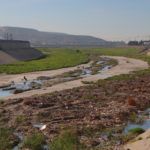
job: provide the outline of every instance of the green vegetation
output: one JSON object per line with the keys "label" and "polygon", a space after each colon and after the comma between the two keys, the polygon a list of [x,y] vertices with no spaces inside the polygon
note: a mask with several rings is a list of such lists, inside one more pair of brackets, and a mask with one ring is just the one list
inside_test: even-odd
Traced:
{"label": "green vegetation", "polygon": [[88,54],[95,54],[104,55],[119,56],[131,57],[137,55],[137,53],[142,49],[135,47],[137,48],[133,47],[117,47],[113,48],[80,48],[81,51]]}
{"label": "green vegetation", "polygon": [[24,122],[26,118],[27,117],[21,115],[16,118],[16,122],[19,123]]}
{"label": "green vegetation", "polygon": [[142,140],[144,138],[140,137],[139,136],[138,140]]}
{"label": "green vegetation", "polygon": [[147,138],[148,140],[150,137],[149,135]]}
{"label": "green vegetation", "polygon": [[0,104],[4,104],[4,100],[0,100]]}
{"label": "green vegetation", "polygon": [[11,140],[12,130],[10,129],[0,129],[0,150],[11,150],[13,146],[13,142]]}
{"label": "green vegetation", "polygon": [[94,82],[92,81],[80,81],[84,84],[94,84]]}
{"label": "green vegetation", "polygon": [[85,147],[80,143],[79,138],[75,130],[65,130],[67,131],[63,131],[60,135],[60,136],[57,137],[53,142],[50,147],[53,149],[51,150],[68,150],[69,147],[69,150],[79,150],[83,149],[85,150]]}
{"label": "green vegetation", "polygon": [[131,113],[128,117],[128,119],[132,122],[136,122],[134,123],[140,124],[144,122],[144,121],[143,117],[139,117],[139,115],[135,113]]}
{"label": "green vegetation", "polygon": [[131,113],[128,117],[129,120],[133,122],[136,122],[139,118],[138,114],[134,113]]}
{"label": "green vegetation", "polygon": [[91,100],[95,98],[95,96],[91,94],[85,94],[84,96],[83,94],[83,99],[91,99]]}
{"label": "green vegetation", "polygon": [[47,55],[47,57],[41,59],[24,62],[21,62],[4,65],[0,65],[0,73],[4,72],[8,74],[15,74],[28,72],[39,71],[48,70],[52,70],[66,67],[70,67],[78,65],[82,63],[87,63],[89,60],[87,54],[79,53],[74,50],[60,49],[54,49],[54,50],[50,48],[46,48],[44,49],[40,49],[43,53]]}
{"label": "green vegetation", "polygon": [[4,122],[8,122],[9,120],[9,118],[7,117],[2,117],[4,116],[0,117],[0,121],[1,123]]}
{"label": "green vegetation", "polygon": [[24,144],[23,143],[23,148],[28,148],[34,150],[43,150],[44,148],[43,147],[46,142],[45,141],[44,135],[42,134],[34,134],[26,138]]}
{"label": "green vegetation", "polygon": [[138,134],[136,135],[144,133],[146,131],[144,129],[140,128],[135,128],[130,130],[127,132],[134,134]]}

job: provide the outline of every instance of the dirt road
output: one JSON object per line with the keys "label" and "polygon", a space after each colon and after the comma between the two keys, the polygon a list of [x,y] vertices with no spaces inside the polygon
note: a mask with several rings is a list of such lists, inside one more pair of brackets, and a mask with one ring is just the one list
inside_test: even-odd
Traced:
{"label": "dirt road", "polygon": [[[76,81],[71,81],[55,85],[51,87],[35,90],[30,91],[12,96],[3,98],[4,99],[12,99],[17,98],[28,97],[36,94],[40,94],[49,93],[55,91],[60,91],[66,89],[70,89],[76,87],[84,86],[84,84],[80,81],[96,81],[100,79],[104,79],[111,75],[113,76],[123,74],[128,74],[132,71],[134,71],[148,69],[148,63],[141,60],[134,59],[130,58],[115,56],[107,56],[107,57],[115,59],[118,61],[118,65],[104,72],[100,75],[92,75],[83,79],[75,80]],[[5,84],[13,80],[16,82],[19,82],[21,77],[22,79],[24,75],[29,79],[35,79],[36,77],[44,75],[51,76],[57,75],[71,70],[74,70],[78,67],[72,67],[70,68],[66,68],[50,71],[46,71],[29,73],[17,75],[0,75],[0,85],[5,83]],[[88,66],[91,62],[90,63],[82,65],[80,65],[80,67],[84,66],[84,67]]]}

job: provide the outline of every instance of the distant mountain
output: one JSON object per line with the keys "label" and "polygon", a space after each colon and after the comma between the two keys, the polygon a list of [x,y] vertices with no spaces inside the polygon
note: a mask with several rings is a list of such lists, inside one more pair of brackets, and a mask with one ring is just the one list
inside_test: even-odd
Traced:
{"label": "distant mountain", "polygon": [[14,39],[12,40],[21,40],[30,41],[31,45],[34,46],[52,46],[74,46],[116,46],[125,45],[125,43],[123,42],[112,42],[108,41],[98,38],[90,36],[78,35],[74,35],[62,33],[50,32],[44,32],[33,29],[24,28],[14,27],[0,27],[0,39],[6,39],[7,37],[12,38]]}

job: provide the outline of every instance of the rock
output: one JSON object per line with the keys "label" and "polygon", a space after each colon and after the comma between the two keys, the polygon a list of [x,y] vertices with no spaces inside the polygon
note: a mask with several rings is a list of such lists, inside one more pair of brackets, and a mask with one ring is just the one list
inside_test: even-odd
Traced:
{"label": "rock", "polygon": [[3,91],[13,90],[17,88],[14,87],[6,87],[8,88],[4,88]]}
{"label": "rock", "polygon": [[15,90],[14,90],[13,94],[16,94],[25,92],[26,90],[21,89],[17,89]]}
{"label": "rock", "polygon": [[24,100],[23,104],[26,105],[30,105],[34,102],[31,100],[27,100],[29,99],[25,100]]}
{"label": "rock", "polygon": [[12,102],[8,103],[8,105],[13,105],[18,104],[23,102],[23,99],[21,98]]}
{"label": "rock", "polygon": [[128,98],[126,101],[126,104],[132,106],[137,106],[137,105],[136,101],[132,98]]}
{"label": "rock", "polygon": [[41,88],[41,84],[39,83],[33,82],[32,81],[29,85],[30,88],[35,89],[40,89]]}
{"label": "rock", "polygon": [[44,76],[40,76],[36,78],[38,79],[36,80],[50,80],[54,78],[52,77]]}

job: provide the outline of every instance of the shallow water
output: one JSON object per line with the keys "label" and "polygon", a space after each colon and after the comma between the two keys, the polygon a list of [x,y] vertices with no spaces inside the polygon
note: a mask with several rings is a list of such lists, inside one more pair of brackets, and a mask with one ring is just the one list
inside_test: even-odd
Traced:
{"label": "shallow water", "polygon": [[19,89],[25,90],[29,90],[32,88],[29,87],[30,83],[34,82],[37,83],[41,84],[41,81],[39,80],[30,80],[26,82],[23,82],[12,84],[6,88],[0,88],[0,98],[7,96],[10,96],[14,94],[12,92],[14,91],[12,89],[8,90],[6,89],[10,88]]}
{"label": "shallow water", "polygon": [[139,124],[133,123],[129,121],[128,124],[123,131],[123,134],[129,133],[127,132],[131,129],[138,128],[144,128],[142,129],[146,130],[150,128],[150,120],[145,120],[143,123]]}
{"label": "shallow water", "polygon": [[33,126],[37,128],[41,128],[44,124],[33,124]]}
{"label": "shallow water", "polygon": [[[130,121],[128,121],[128,123],[126,127],[124,128],[123,133],[124,134],[129,133],[127,132],[131,129],[138,128],[144,128],[142,129],[146,130],[150,128],[150,120],[148,120],[144,119],[144,120],[141,124],[137,123],[133,123]],[[149,114],[145,115],[139,114],[139,117],[144,118],[150,118],[150,108],[149,108],[145,110],[147,111],[146,112]]]}
{"label": "shallow water", "polygon": [[24,137],[23,137],[21,133],[16,132],[12,133],[17,136],[20,140],[21,141],[18,145],[13,148],[13,150],[20,150],[23,146]]}
{"label": "shallow water", "polygon": [[105,71],[106,71],[112,67],[112,65],[108,65],[106,66],[97,72],[101,73]]}
{"label": "shallow water", "polygon": [[95,64],[99,65],[104,63],[106,61],[99,61]]}
{"label": "shallow water", "polygon": [[81,73],[80,77],[87,77],[91,75],[92,71],[88,70],[88,68],[84,68],[86,69],[81,69],[82,71],[82,75]]}
{"label": "shallow water", "polygon": [[0,89],[0,98],[7,96],[9,96],[14,95],[10,92],[12,91],[3,91],[3,89]]}

